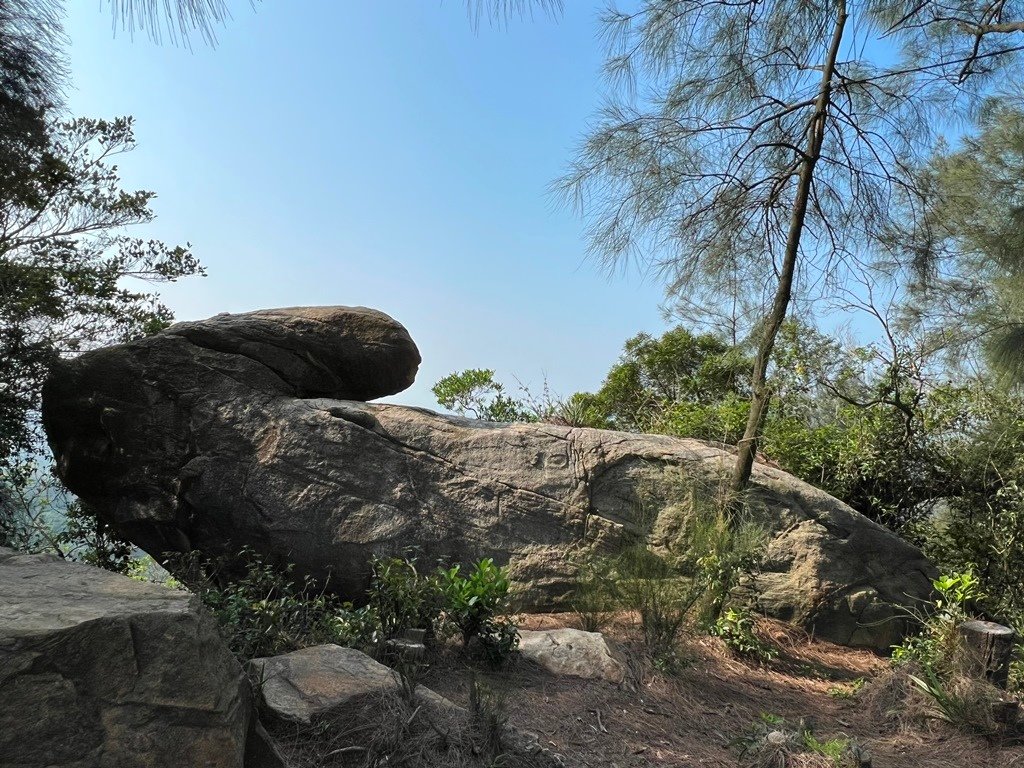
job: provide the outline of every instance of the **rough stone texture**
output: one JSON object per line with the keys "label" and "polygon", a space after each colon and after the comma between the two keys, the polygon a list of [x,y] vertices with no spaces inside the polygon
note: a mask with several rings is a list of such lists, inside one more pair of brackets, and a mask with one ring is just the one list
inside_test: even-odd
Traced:
{"label": "rough stone texture", "polygon": [[262,705],[278,719],[309,725],[317,716],[343,708],[353,709],[380,699],[382,695],[397,692],[400,688],[399,679],[393,671],[358,650],[329,644],[309,647],[278,656],[255,659],[249,662],[250,674],[260,691]]}
{"label": "rough stone texture", "polygon": [[332,397],[365,401],[403,391],[413,383],[420,360],[419,352],[405,328],[382,312],[362,307],[297,307],[257,311],[240,314],[221,314],[203,321],[178,323],[165,331],[167,335],[181,337],[200,348],[251,359],[273,372],[300,397]]}
{"label": "rough stone texture", "polygon": [[[305,726],[322,722],[324,718],[333,718],[332,728],[360,730],[379,725],[389,709],[384,703],[385,697],[404,695],[396,672],[357,650],[328,644],[303,649],[279,656],[256,659],[249,662],[249,675],[258,682],[261,708],[271,717],[271,723]],[[516,755],[529,756],[536,768],[555,768],[561,764],[560,758],[541,746],[537,736],[504,724],[500,736],[504,750]],[[469,713],[451,701],[424,686],[418,686],[413,694],[415,706],[441,722],[453,718],[469,723]]]}
{"label": "rough stone texture", "polygon": [[212,621],[189,594],[143,583],[85,565],[66,563],[45,555],[24,555],[0,548],[0,768],[84,768],[241,768],[250,724],[249,688],[241,669],[220,638]]}
{"label": "rough stone texture", "polygon": [[520,630],[520,640],[519,649],[523,657],[532,661],[554,675],[569,676],[591,679],[602,679],[619,684],[624,678],[624,666],[614,657],[603,635],[598,632],[591,632],[570,628],[539,631]]}
{"label": "rough stone texture", "polygon": [[[423,409],[301,396],[323,390],[283,366],[267,367],[260,358],[221,343],[206,348],[204,323],[192,323],[188,340],[174,332],[82,355],[64,365],[45,389],[44,420],[62,479],[126,536],[152,554],[198,549],[210,555],[235,553],[243,544],[296,564],[299,573],[330,578],[333,590],[357,599],[368,584],[370,557],[419,547],[424,562],[490,557],[512,567],[523,609],[559,609],[574,586],[573,554],[584,551],[613,552],[627,542],[645,536],[652,546],[670,553],[696,500],[726,472],[734,456],[726,449],[694,440],[537,424],[498,425],[439,415]],[[755,465],[751,498],[770,533],[766,569],[755,586],[763,610],[840,643],[884,649],[902,633],[897,606],[930,596],[932,568],[921,552],[825,493],[773,468]],[[285,309],[273,316],[290,327]]]}

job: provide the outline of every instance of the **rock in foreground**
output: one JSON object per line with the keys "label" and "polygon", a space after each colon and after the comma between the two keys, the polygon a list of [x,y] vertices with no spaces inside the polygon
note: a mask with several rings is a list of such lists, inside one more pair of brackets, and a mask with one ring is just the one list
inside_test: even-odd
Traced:
{"label": "rock in foreground", "polygon": [[[188,341],[175,328],[154,337],[86,354],[67,363],[46,388],[43,417],[63,480],[127,537],[154,555],[198,549],[208,555],[233,554],[244,545],[296,565],[301,573],[330,578],[333,590],[357,599],[368,585],[370,557],[419,549],[423,561],[467,561],[486,556],[511,566],[524,609],[563,608],[574,585],[573,557],[587,551],[610,553],[639,538],[670,554],[688,515],[699,512],[695,488],[713,486],[733,462],[729,451],[695,440],[538,424],[499,425],[443,416],[420,409],[317,397],[342,390],[315,384],[308,369],[285,366],[248,350],[292,345],[323,370],[324,381],[334,381],[343,358],[319,358],[290,317],[328,310],[275,310],[273,321],[295,331],[262,338],[256,325],[244,345],[221,343],[220,319],[188,324]],[[783,472],[756,465],[750,494],[770,534],[765,570],[755,585],[762,610],[838,643],[885,649],[901,634],[900,607],[930,596],[932,567],[920,551],[827,494]],[[330,331],[316,324],[316,340]]]}
{"label": "rock in foreground", "polygon": [[208,617],[189,594],[143,583],[85,565],[65,563],[47,555],[24,555],[0,548],[0,768],[113,768],[121,766],[144,768],[242,768],[250,725],[250,695],[247,681]]}
{"label": "rock in foreground", "polygon": [[570,628],[561,628],[541,631],[520,630],[519,650],[523,657],[532,661],[554,675],[578,677],[588,679],[603,679],[613,683],[620,683],[624,678],[624,666],[613,655],[603,635],[598,632],[591,632]]}
{"label": "rock in foreground", "polygon": [[[376,748],[382,748],[383,763],[394,757],[400,764],[421,765],[419,758],[430,755],[429,765],[441,764],[438,759],[452,760],[451,765],[486,765],[495,763],[484,758],[488,746],[497,752],[495,761],[513,767],[558,768],[562,760],[540,745],[535,735],[522,732],[499,719],[491,721],[484,712],[471,713],[431,690],[420,685],[357,650],[330,644],[310,647],[273,657],[254,659],[250,664],[250,674],[258,682],[261,708],[271,717],[271,729],[280,733],[284,751],[295,750],[308,755],[318,750],[330,754],[351,753],[373,759]],[[344,746],[325,745],[325,733]]]}

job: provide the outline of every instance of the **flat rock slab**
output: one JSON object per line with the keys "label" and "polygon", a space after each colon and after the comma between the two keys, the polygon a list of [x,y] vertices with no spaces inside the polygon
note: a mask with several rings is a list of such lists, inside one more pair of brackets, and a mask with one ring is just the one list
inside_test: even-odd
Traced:
{"label": "flat rock slab", "polygon": [[[321,718],[334,718],[333,728],[353,729],[377,727],[394,707],[384,706],[386,698],[402,695],[400,679],[395,671],[355,649],[328,644],[303,649],[277,656],[255,659],[249,662],[249,672],[261,693],[261,706],[279,723],[290,723],[305,726],[320,722]],[[561,765],[560,759],[540,744],[537,736],[519,730],[505,723],[501,728],[501,743],[509,753],[529,757],[530,763],[538,768],[556,768]],[[468,722],[470,715],[466,710],[428,688],[419,685],[413,694],[415,707],[442,721],[453,719]]]}
{"label": "flat rock slab", "polygon": [[247,680],[217,632],[213,621],[190,594],[140,582],[83,564],[68,563],[51,556],[20,554],[0,547],[0,768],[242,768],[251,710]]}
{"label": "flat rock slab", "polygon": [[591,632],[570,628],[538,631],[520,630],[519,650],[523,657],[537,664],[552,674],[590,679],[601,679],[616,683],[622,682],[624,675],[623,665],[614,657],[603,635],[598,632]]}
{"label": "flat rock slab", "polygon": [[370,700],[380,700],[384,695],[396,693],[400,688],[399,678],[393,670],[379,663],[360,651],[331,644],[310,647],[273,657],[258,658],[249,662],[250,674],[261,692],[262,702],[268,711],[281,720],[309,724],[317,716],[343,709],[363,706]]}

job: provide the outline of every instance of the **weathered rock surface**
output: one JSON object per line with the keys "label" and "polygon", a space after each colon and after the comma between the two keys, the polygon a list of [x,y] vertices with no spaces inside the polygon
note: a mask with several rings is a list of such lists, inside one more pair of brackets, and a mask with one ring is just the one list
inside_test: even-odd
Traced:
{"label": "weathered rock surface", "polygon": [[537,664],[552,674],[562,676],[570,676],[588,679],[601,679],[616,683],[622,682],[624,675],[624,667],[613,655],[603,635],[598,632],[591,632],[570,628],[560,628],[540,631],[520,630],[519,650],[523,657]]}
{"label": "weathered rock surface", "polygon": [[[313,383],[307,369],[293,369],[227,344],[205,326],[225,322],[217,319],[188,325],[188,340],[173,329],[148,339],[88,353],[65,364],[45,391],[44,420],[62,478],[121,532],[152,554],[198,549],[210,555],[231,554],[244,544],[296,564],[300,572],[331,579],[332,588],[356,599],[368,585],[370,556],[420,548],[424,562],[490,557],[512,568],[523,608],[558,609],[574,587],[573,555],[585,551],[611,552],[639,536],[670,553],[702,487],[713,485],[733,460],[729,451],[700,441],[541,424],[499,425],[443,416],[420,409],[311,396],[342,391]],[[932,568],[920,551],[825,493],[773,468],[755,465],[751,495],[770,533],[766,569],[755,584],[763,610],[840,643],[884,649],[900,634],[897,606],[929,596]],[[326,381],[334,381],[345,360],[314,357]],[[308,314],[314,310],[277,310],[273,320],[294,329],[288,313]]]}
{"label": "weathered rock surface", "polygon": [[[421,711],[434,723],[435,732],[445,732],[453,722],[461,723],[457,731],[472,727],[470,713],[448,699],[421,685],[412,692],[404,691],[399,675],[393,670],[357,650],[330,644],[310,647],[274,657],[255,659],[249,663],[250,673],[260,691],[261,706],[284,734],[290,730],[279,726],[293,723],[291,743],[301,748],[305,732],[300,728],[331,720],[333,732],[358,734],[363,742],[372,742],[374,730],[382,729],[386,732],[394,725],[384,720],[397,716],[411,723]],[[504,723],[500,735],[502,748],[515,755],[529,757],[529,764],[541,768],[560,766],[559,758],[540,745],[536,737]],[[410,714],[395,706],[396,700],[411,694]]]}
{"label": "weathered rock surface", "polygon": [[257,683],[263,706],[278,719],[308,725],[318,716],[342,709],[354,709],[379,702],[384,694],[397,694],[401,687],[399,678],[391,669],[355,649],[329,644],[309,647],[278,656],[255,659],[249,662],[250,675]]}
{"label": "weathered rock surface", "polygon": [[[250,694],[247,681],[208,617],[189,594],[143,583],[85,565],[66,563],[45,555],[24,555],[0,548],[0,768],[148,768],[242,768],[250,725]],[[248,761],[247,766],[274,764]]]}

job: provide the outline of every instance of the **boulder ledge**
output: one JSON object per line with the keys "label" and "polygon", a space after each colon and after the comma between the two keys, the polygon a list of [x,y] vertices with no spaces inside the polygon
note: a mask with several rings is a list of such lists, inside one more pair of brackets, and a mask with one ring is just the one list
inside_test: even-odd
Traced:
{"label": "boulder ledge", "polygon": [[[611,553],[641,536],[654,548],[671,552],[687,515],[697,510],[692,492],[679,493],[680,482],[706,486],[719,482],[733,459],[729,450],[696,440],[539,424],[494,424],[441,415],[422,409],[360,402],[371,393],[384,394],[410,378],[419,359],[404,329],[385,315],[355,309],[359,318],[373,317],[368,335],[347,326],[349,309],[327,308],[249,313],[237,332],[230,316],[176,326],[153,337],[84,354],[59,368],[45,390],[44,421],[62,479],[123,534],[158,558],[166,552],[199,550],[210,556],[233,554],[244,545],[297,566],[298,572],[328,579],[336,592],[357,600],[368,584],[370,557],[417,549],[427,564],[438,558],[464,562],[487,556],[512,568],[522,609],[555,610],[565,606],[574,584],[573,556],[593,551]],[[781,471],[756,464],[750,493],[769,533],[765,568],[754,585],[762,610],[836,642],[885,650],[902,635],[901,607],[929,597],[934,569],[919,550],[829,495]],[[353,381],[354,371],[376,370],[372,364],[347,368],[349,356],[365,361],[380,353],[394,375],[388,386]],[[331,346],[330,334],[341,333],[349,347]],[[331,323],[311,322],[308,317],[335,317]]]}
{"label": "boulder ledge", "polygon": [[47,555],[27,555],[0,548],[0,768],[105,768],[117,766],[148,768],[239,768],[259,764],[245,759],[251,712],[249,685],[239,665],[220,638],[212,619],[199,607],[196,599],[187,593],[137,581],[82,564],[67,563]]}

